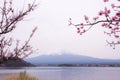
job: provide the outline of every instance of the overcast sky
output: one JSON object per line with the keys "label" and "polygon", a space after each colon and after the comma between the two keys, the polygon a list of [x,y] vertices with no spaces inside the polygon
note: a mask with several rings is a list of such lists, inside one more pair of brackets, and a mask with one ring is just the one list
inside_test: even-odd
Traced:
{"label": "overcast sky", "polygon": [[[70,53],[89,56],[103,58],[120,58],[120,46],[117,46],[115,50],[108,46],[106,46],[106,43],[107,35],[104,35],[103,31],[105,30],[99,25],[94,26],[90,31],[85,34],[81,36],[78,34],[77,34],[76,30],[77,29],[72,26],[68,26],[68,19],[71,17],[75,23],[79,23],[83,21],[83,16],[86,15],[90,16],[91,18],[96,15],[98,15],[98,11],[102,10],[106,4],[101,0],[91,0],[93,1],[87,0],[35,0],[40,3],[39,4],[38,8],[28,16],[26,18],[24,21],[25,22],[21,22],[18,24],[18,28],[14,31],[12,32],[14,37],[15,37],[22,40],[26,40],[33,28],[37,25],[38,29],[31,41],[31,43],[35,49],[39,49],[39,55],[48,54],[53,54]],[[23,5],[22,1],[25,1],[23,0],[16,0],[17,6],[19,6]],[[25,0],[26,3],[32,0]]]}

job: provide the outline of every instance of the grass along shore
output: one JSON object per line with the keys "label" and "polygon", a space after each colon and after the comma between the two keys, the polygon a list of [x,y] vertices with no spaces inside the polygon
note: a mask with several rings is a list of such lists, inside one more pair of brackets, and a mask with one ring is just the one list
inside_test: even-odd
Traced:
{"label": "grass along shore", "polygon": [[34,77],[27,75],[27,72],[25,71],[23,72],[21,72],[17,75],[13,75],[7,76],[3,79],[6,80],[40,80],[38,79],[35,77]]}

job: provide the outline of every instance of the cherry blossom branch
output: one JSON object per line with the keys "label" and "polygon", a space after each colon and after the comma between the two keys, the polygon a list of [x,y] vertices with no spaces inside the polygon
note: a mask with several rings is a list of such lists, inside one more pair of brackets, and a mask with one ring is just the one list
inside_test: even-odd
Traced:
{"label": "cherry blossom branch", "polygon": [[31,45],[29,45],[29,43],[34,34],[37,29],[37,27],[35,27],[32,31],[32,32],[29,37],[27,41],[24,41],[26,42],[22,45],[20,44],[20,40],[16,40],[16,44],[15,45],[15,40],[14,42],[12,38],[10,38],[8,39],[4,37],[1,37],[0,42],[0,63],[4,62],[6,60],[12,59],[13,58],[17,60],[17,59],[21,58],[22,59],[27,57],[34,52],[34,51]]}
{"label": "cherry blossom branch", "polygon": [[[116,45],[120,44],[120,33],[119,35],[120,31],[120,6],[116,6],[115,4],[111,4],[111,6],[112,10],[107,8],[106,6],[103,11],[102,9],[98,14],[98,16],[93,18],[93,20],[90,20],[88,16],[84,15],[84,17],[85,23],[75,24],[73,23],[71,17],[69,20],[69,25],[71,26],[75,26],[76,30],[77,28],[77,33],[81,35],[84,33],[85,33],[91,29],[94,25],[101,24],[102,27],[108,29],[109,31],[110,32],[104,31],[105,34],[110,35],[108,36],[115,38],[113,39],[117,40],[117,42],[113,41],[112,42],[106,41],[108,45],[112,46],[111,45],[115,46],[113,47],[114,49]],[[110,0],[103,0],[105,3],[109,1]],[[120,2],[120,0],[117,1]],[[112,15],[110,14],[113,13]]]}
{"label": "cherry blossom branch", "polygon": [[26,15],[35,9],[37,5],[36,6],[35,1],[31,4],[28,4],[28,8],[27,9],[23,11],[24,10],[19,11],[18,15],[17,12],[15,12],[14,8],[12,6],[12,0],[10,2],[6,2],[6,0],[4,0],[4,4],[3,7],[0,7],[1,10],[0,14],[1,18],[0,25],[0,35],[5,34],[10,32],[15,28],[17,23],[23,20]]}
{"label": "cherry blossom branch", "polygon": [[22,45],[20,44],[20,40],[13,41],[15,40],[12,38],[10,38],[4,34],[7,34],[15,29],[17,25],[17,23],[22,22],[26,15],[27,15],[37,7],[37,3],[36,5],[35,0],[32,2],[34,3],[29,3],[27,8],[25,10],[23,9],[19,11],[19,13],[15,11],[15,8],[13,6],[13,0],[8,0],[10,1],[4,0],[3,3],[3,5],[0,5],[0,64],[7,60],[15,58],[13,59],[17,58],[15,59],[21,58],[21,59],[26,57],[33,53],[34,51],[30,44],[29,43],[34,34],[37,29],[37,27],[34,28],[27,41]]}
{"label": "cherry blossom branch", "polygon": [[[19,41],[17,41],[16,45],[17,43],[15,50],[15,54],[14,52],[15,56],[16,57],[18,58],[20,56],[26,57],[33,52],[32,50],[32,46],[31,48],[29,44],[28,44],[30,41],[32,37],[37,29],[37,27],[35,27],[30,35],[28,39],[22,47],[18,49],[19,43]],[[29,52],[30,53],[25,53],[25,52]]]}

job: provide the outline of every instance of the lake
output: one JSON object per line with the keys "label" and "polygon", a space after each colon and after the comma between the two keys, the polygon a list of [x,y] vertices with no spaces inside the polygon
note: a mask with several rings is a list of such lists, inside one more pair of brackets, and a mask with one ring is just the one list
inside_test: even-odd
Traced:
{"label": "lake", "polygon": [[0,80],[3,80],[4,77],[10,75],[18,74],[18,73],[23,71],[27,71],[28,74],[35,77],[39,78],[41,80],[120,80],[120,68],[118,67],[33,67],[29,68],[18,68],[20,69],[16,68],[0,68]]}

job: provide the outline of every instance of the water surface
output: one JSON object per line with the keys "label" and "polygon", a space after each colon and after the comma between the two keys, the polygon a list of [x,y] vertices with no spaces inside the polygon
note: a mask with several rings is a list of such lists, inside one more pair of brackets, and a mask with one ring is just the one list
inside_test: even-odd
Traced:
{"label": "water surface", "polygon": [[18,74],[18,73],[23,71],[27,71],[28,74],[32,76],[34,76],[40,79],[41,80],[120,80],[120,68],[118,67],[35,67],[31,68],[0,68],[0,80],[3,80],[4,77],[10,75]]}

